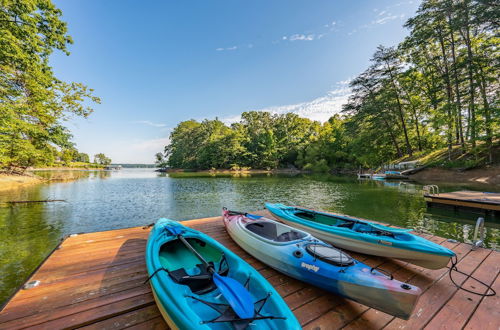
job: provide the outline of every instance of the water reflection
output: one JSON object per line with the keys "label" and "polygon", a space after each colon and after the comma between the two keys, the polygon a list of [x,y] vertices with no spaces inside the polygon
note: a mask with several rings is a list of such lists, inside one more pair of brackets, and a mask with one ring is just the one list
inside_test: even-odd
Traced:
{"label": "water reflection", "polygon": [[[428,209],[421,195],[421,185],[411,183],[387,182],[326,175],[249,175],[182,173],[157,173],[150,169],[125,169],[121,171],[66,171],[62,174],[56,171],[38,172],[42,176],[62,181],[54,184],[42,184],[0,194],[0,301],[4,300],[26,277],[56,245],[63,236],[73,233],[88,232],[149,224],[159,218],[164,217],[180,220],[219,215],[223,206],[242,211],[261,209],[265,202],[278,202],[343,213],[411,228],[460,241],[470,242],[477,214],[456,212],[437,208]],[[500,241],[500,220],[489,217],[486,221],[486,244],[491,247],[497,247]],[[13,200],[38,200],[43,199],[63,199],[67,202],[9,205],[1,202]],[[448,185],[443,190],[463,189],[468,187]],[[77,177],[78,181],[65,181],[68,176]],[[489,187],[487,191],[494,191],[496,187]]]}

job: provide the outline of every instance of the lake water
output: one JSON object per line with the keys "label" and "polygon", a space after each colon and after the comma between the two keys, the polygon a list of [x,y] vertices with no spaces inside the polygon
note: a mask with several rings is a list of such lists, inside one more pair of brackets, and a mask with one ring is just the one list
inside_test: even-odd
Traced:
{"label": "lake water", "polygon": [[[242,176],[220,175],[215,176],[194,173],[168,174],[157,173],[150,169],[126,169],[114,172],[89,171],[74,172],[82,178],[76,181],[37,185],[12,191],[0,193],[0,304],[15,290],[58,243],[65,236],[74,233],[90,232],[150,224],[161,217],[182,220],[220,215],[222,206],[241,211],[261,210],[266,202],[278,202],[343,213],[415,229],[464,242],[471,242],[477,213],[459,213],[439,208],[427,209],[421,193],[421,185],[409,183],[370,181],[360,181],[355,178],[324,175],[260,175]],[[500,244],[500,219],[487,218],[486,245],[495,249]],[[500,187],[489,186],[439,185],[442,191],[465,189],[489,191],[500,191]],[[63,198],[64,202],[17,204],[9,205],[4,202],[15,200],[38,200]],[[56,172],[39,172],[45,176],[51,176]]]}

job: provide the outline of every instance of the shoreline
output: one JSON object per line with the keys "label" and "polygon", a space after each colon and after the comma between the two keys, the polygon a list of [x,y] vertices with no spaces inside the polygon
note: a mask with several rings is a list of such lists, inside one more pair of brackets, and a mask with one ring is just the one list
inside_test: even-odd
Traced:
{"label": "shoreline", "polygon": [[446,183],[469,184],[496,185],[500,185],[500,167],[496,166],[490,166],[490,167],[474,169],[463,171],[439,168],[427,168],[409,176],[410,179],[421,183]]}
{"label": "shoreline", "polygon": [[[500,185],[500,166],[488,166],[490,167],[474,169],[463,171],[441,168],[427,168],[409,176],[410,180],[424,184],[434,184],[438,183],[461,184],[490,185]],[[71,171],[106,171],[102,168],[91,168],[53,167],[51,168],[37,168],[28,170],[25,174],[13,174],[0,172],[0,192],[21,188],[37,184],[57,182],[67,182],[79,179],[82,176],[76,175],[71,175]],[[311,171],[307,171],[292,169],[282,169],[266,170],[256,169],[234,170],[225,169],[213,170],[199,170],[169,169],[158,173],[189,173],[212,174],[229,174],[240,175],[263,174],[311,174]],[[41,177],[35,173],[39,171],[61,171],[61,174],[47,178]],[[342,171],[341,175],[349,175],[351,171]],[[341,173],[337,171],[329,174],[337,175]]]}
{"label": "shoreline", "polygon": [[31,172],[42,171],[103,171],[106,170],[102,167],[95,167],[97,168],[91,167],[45,167],[47,168],[41,167],[43,168],[34,168],[26,170],[27,173]]}
{"label": "shoreline", "polygon": [[161,173],[190,173],[223,174],[262,174],[285,173],[290,173],[294,174],[307,173],[312,173],[311,171],[307,171],[295,169],[274,169],[270,170],[258,169],[233,170],[229,169],[202,170],[178,169],[169,169],[165,170],[157,169],[154,171]]}
{"label": "shoreline", "polygon": [[[49,168],[36,168],[27,170],[24,174],[17,174],[2,172],[0,170],[0,192],[3,192],[27,187],[32,185],[39,184],[57,182],[64,182],[75,181],[81,177],[77,175],[71,175],[70,172],[75,171],[104,171],[104,168],[84,168],[76,167],[78,168],[66,167],[53,167]],[[45,178],[36,174],[37,171],[59,171],[64,172],[59,175],[53,176],[50,178]]]}
{"label": "shoreline", "polygon": [[40,184],[48,181],[43,178],[35,175],[22,174],[12,174],[0,173],[0,192],[2,192],[29,186],[36,184]]}

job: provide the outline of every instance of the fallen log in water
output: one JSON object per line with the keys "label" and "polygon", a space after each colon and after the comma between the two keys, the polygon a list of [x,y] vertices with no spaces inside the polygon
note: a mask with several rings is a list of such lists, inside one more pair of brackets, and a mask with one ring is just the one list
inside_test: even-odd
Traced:
{"label": "fallen log in water", "polygon": [[6,203],[13,203],[11,204],[20,203],[34,203],[51,202],[66,202],[66,200],[50,199],[46,200],[29,200],[13,201],[9,201]]}

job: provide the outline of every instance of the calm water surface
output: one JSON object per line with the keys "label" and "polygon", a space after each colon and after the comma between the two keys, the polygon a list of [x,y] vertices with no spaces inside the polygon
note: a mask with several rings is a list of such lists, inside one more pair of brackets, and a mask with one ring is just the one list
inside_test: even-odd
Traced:
{"label": "calm water surface", "polygon": [[[440,209],[427,209],[421,194],[421,185],[409,183],[369,181],[360,181],[354,178],[325,175],[263,175],[241,176],[222,175],[214,176],[191,173],[175,174],[159,174],[150,169],[125,169],[117,172],[76,172],[81,179],[71,182],[44,184],[7,192],[0,193],[0,303],[6,299],[26,278],[64,236],[74,233],[90,232],[149,224],[161,217],[182,220],[219,215],[223,206],[237,210],[245,211],[262,209],[265,201],[299,205],[371,219],[415,229],[464,242],[471,242],[477,213],[461,213]],[[500,244],[500,220],[487,218],[486,244],[495,249]],[[477,187],[439,184],[442,191],[465,189],[489,191],[500,191],[499,186],[483,186]],[[4,202],[14,200],[37,200],[62,198],[65,202],[18,204],[10,206]],[[50,177],[54,172],[37,173]]]}

